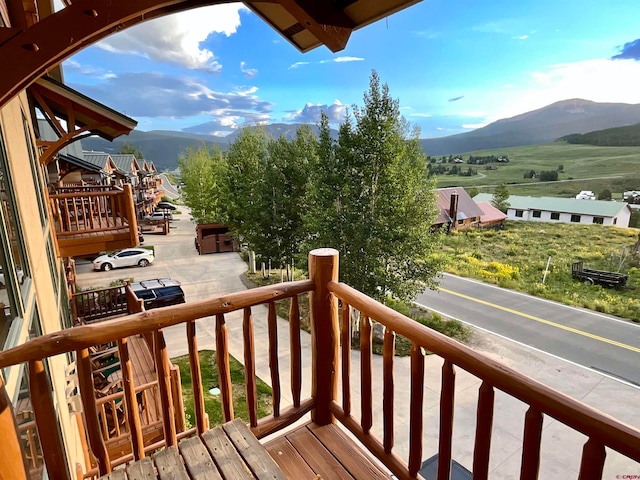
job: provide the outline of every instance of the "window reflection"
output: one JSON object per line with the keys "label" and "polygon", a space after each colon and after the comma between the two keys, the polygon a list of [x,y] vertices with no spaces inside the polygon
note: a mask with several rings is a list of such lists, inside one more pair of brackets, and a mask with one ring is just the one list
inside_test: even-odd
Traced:
{"label": "window reflection", "polygon": [[7,163],[6,151],[3,137],[0,129],[0,347],[4,346],[8,335],[10,326],[13,319],[22,315],[23,307],[21,302],[20,289],[25,277],[30,276],[22,237],[22,229],[15,212],[15,195],[10,187],[12,183]]}

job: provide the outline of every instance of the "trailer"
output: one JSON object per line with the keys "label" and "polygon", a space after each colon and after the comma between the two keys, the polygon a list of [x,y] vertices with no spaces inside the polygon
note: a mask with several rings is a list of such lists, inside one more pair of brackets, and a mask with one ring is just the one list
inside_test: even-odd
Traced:
{"label": "trailer", "polygon": [[572,277],[589,285],[597,284],[605,287],[622,289],[626,288],[631,289],[635,287],[627,285],[628,275],[620,273],[585,268],[582,261],[572,263]]}

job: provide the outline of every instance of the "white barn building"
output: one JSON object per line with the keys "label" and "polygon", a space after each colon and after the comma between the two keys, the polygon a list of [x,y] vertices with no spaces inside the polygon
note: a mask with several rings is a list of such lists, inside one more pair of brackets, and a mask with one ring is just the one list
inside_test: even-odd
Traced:
{"label": "white barn building", "polygon": [[[567,198],[547,197],[528,197],[511,195],[508,199],[510,206],[507,212],[507,220],[569,223],[596,224],[628,228],[631,215],[631,209],[627,203],[621,202],[590,200],[583,200]],[[475,202],[491,201],[492,195],[484,193],[474,197]]]}

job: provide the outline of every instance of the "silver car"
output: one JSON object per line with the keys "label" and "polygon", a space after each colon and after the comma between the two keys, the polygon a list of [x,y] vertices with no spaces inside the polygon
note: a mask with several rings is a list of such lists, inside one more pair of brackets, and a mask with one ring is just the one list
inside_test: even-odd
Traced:
{"label": "silver car", "polygon": [[141,267],[145,267],[154,261],[154,255],[152,250],[143,248],[127,248],[97,257],[93,262],[93,266],[94,270],[99,270],[108,271],[114,268],[118,268],[138,265]]}

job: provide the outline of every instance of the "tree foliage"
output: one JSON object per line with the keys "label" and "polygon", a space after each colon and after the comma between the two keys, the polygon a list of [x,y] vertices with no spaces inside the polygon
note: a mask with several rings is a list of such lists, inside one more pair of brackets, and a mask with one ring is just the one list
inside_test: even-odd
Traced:
{"label": "tree foliage", "polygon": [[612,193],[609,189],[605,188],[597,195],[597,199],[600,200],[611,200],[612,198]]}
{"label": "tree foliage", "polygon": [[437,274],[442,270],[442,257],[437,254],[440,236],[430,231],[437,214],[434,180],[428,178],[427,162],[418,140],[418,130],[412,131],[400,114],[398,101],[391,98],[387,84],[381,87],[378,75],[373,71],[369,89],[364,96],[364,106],[353,111],[340,126],[338,140],[332,139],[328,118],[323,113],[318,139],[307,126],[300,129],[293,140],[268,138],[262,128],[245,128],[224,154],[217,150],[191,150],[180,159],[186,201],[199,221],[223,221],[262,259],[283,262],[297,256],[300,264],[309,249],[320,247],[333,247],[340,251],[341,279],[366,294],[381,299],[392,296],[400,300],[410,300],[427,287],[434,287]]}
{"label": "tree foliage", "polygon": [[190,148],[180,157],[178,162],[184,186],[182,192],[185,204],[189,207],[195,220],[199,223],[225,222],[226,218],[226,195],[225,180],[227,167],[225,158],[218,147],[207,148],[204,144],[200,149]]}
{"label": "tree foliage", "polygon": [[493,206],[504,213],[506,213],[510,205],[508,201],[510,194],[507,186],[504,182],[495,188],[491,201],[492,206]]}
{"label": "tree foliage", "polygon": [[144,159],[144,156],[142,152],[139,148],[132,144],[127,142],[123,142],[120,148],[118,153],[121,154],[133,154],[138,160],[143,159]]}
{"label": "tree foliage", "polygon": [[364,108],[354,108],[353,118],[348,117],[339,129],[338,141],[334,142],[329,135],[327,118],[323,116],[320,126],[318,157],[309,191],[307,212],[305,218],[311,247],[331,246],[340,250],[341,279],[359,290],[376,298],[393,296],[402,300],[412,299],[427,286],[433,286],[435,277],[442,267],[434,254],[439,238],[429,230],[436,217],[434,182],[428,178],[427,162],[419,144],[417,131],[409,132],[409,126],[400,114],[398,101],[391,98],[387,85],[381,86],[377,72],[372,72],[370,86],[364,97]]}

